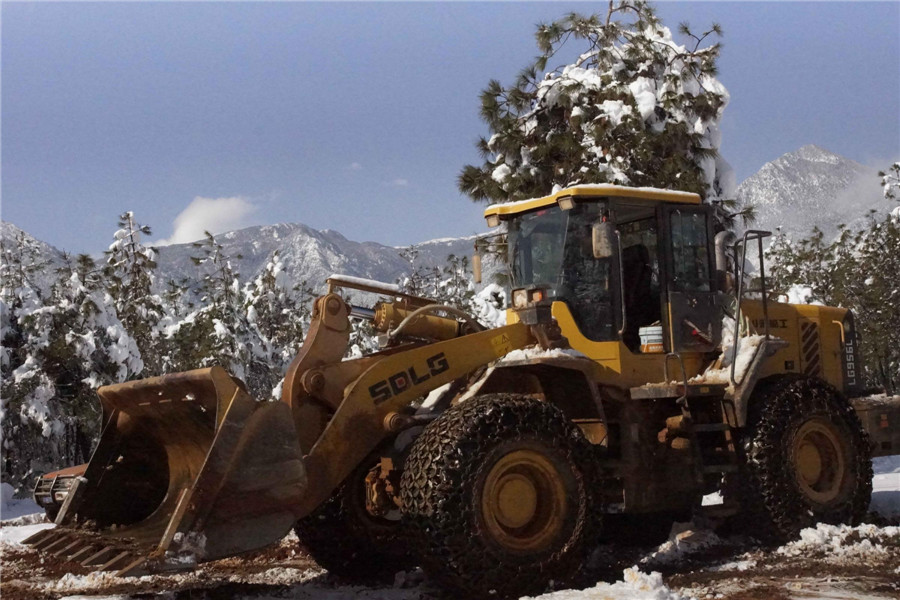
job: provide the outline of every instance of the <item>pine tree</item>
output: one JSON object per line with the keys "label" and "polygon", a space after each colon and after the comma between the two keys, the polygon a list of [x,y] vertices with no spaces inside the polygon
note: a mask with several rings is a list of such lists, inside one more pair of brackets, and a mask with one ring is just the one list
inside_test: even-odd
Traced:
{"label": "pine tree", "polygon": [[305,330],[309,327],[311,316],[311,301],[315,296],[314,290],[305,281],[292,285],[288,279],[282,261],[276,251],[259,276],[244,287],[244,308],[248,325],[257,338],[257,352],[252,361],[248,378],[254,382],[252,387],[267,391],[267,395],[278,398],[281,392],[281,382],[287,368],[302,346]]}
{"label": "pine tree", "polygon": [[198,307],[167,329],[172,349],[166,360],[167,372],[195,369],[219,365],[246,383],[253,397],[269,397],[273,388],[267,371],[269,348],[248,319],[239,275],[231,265],[232,259],[211,233],[207,232],[205,239],[192,245],[199,254],[191,258],[198,269],[198,283],[194,292],[199,298]]}
{"label": "pine tree", "polygon": [[9,362],[10,372],[4,374],[4,446],[7,453],[4,468],[21,483],[35,470],[45,470],[86,461],[99,432],[100,412],[95,390],[100,386],[125,381],[140,372],[143,367],[137,347],[117,316],[112,298],[105,292],[101,271],[88,255],[80,255],[74,259],[65,254],[63,265],[55,272],[56,279],[41,302],[19,307],[13,315],[20,340],[15,363]]}
{"label": "pine tree", "polygon": [[138,346],[144,366],[143,377],[162,374],[165,338],[160,333],[160,325],[165,315],[163,300],[154,292],[155,271],[157,264],[155,260],[155,251],[143,245],[140,239],[141,235],[151,235],[150,227],[136,223],[133,213],[129,211],[121,215],[118,222],[119,228],[114,235],[114,240],[106,252],[106,263],[104,270],[108,291],[114,302],[116,311],[124,326]]}
{"label": "pine tree", "polygon": [[[708,199],[725,199],[731,195],[735,182],[730,167],[717,155],[721,137],[718,124],[730,96],[715,77],[720,44],[704,46],[711,37],[722,35],[718,24],[697,35],[684,23],[679,27],[687,46],[678,45],[645,0],[623,0],[611,4],[607,14],[584,16],[573,13],[553,23],[540,25],[535,33],[540,54],[508,88],[492,80],[481,94],[481,115],[492,135],[476,144],[485,162],[480,166],[467,165],[458,177],[458,188],[473,199],[500,202],[547,195],[562,187],[587,183],[607,183],[664,188],[695,192]],[[574,63],[547,71],[548,64],[569,43],[581,43],[581,53]]]}
{"label": "pine tree", "polygon": [[821,231],[814,229],[812,235],[794,242],[783,235],[778,235],[768,251],[769,275],[775,294],[788,294],[795,300],[806,303],[817,302],[827,305],[844,307],[853,310],[865,378],[868,385],[882,388],[891,393],[900,392],[900,311],[895,307],[900,306],[900,216],[890,215],[879,217],[874,212],[869,214],[868,225],[853,232],[841,225],[837,238],[827,243]]}
{"label": "pine tree", "polygon": [[892,164],[886,171],[880,171],[878,174],[881,179],[881,183],[883,190],[884,197],[887,199],[896,199],[900,200],[900,162]]}

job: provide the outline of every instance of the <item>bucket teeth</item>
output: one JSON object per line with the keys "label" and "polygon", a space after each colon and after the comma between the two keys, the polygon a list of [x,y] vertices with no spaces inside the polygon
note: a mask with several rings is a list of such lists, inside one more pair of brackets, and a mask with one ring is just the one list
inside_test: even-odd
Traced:
{"label": "bucket teeth", "polygon": [[71,554],[79,548],[85,544],[84,540],[75,539],[75,540],[56,551],[52,552],[52,556],[57,557],[67,556]]}
{"label": "bucket teeth", "polygon": [[127,564],[116,573],[116,577],[136,576],[148,575],[149,571],[146,567],[147,559],[143,557],[140,557]]}
{"label": "bucket teeth", "polygon": [[96,552],[97,548],[94,544],[87,544],[82,548],[78,549],[75,553],[68,557],[68,560],[75,562],[78,562],[83,559],[91,555]]}
{"label": "bucket teeth", "polygon": [[117,570],[133,561],[134,557],[130,551],[121,551],[101,566],[96,569],[98,571],[104,571]]}
{"label": "bucket teeth", "polygon": [[26,545],[31,545],[35,546],[48,537],[53,535],[54,531],[53,529],[43,529],[26,538],[21,542]]}
{"label": "bucket teeth", "polygon": [[112,555],[116,552],[114,548],[106,546],[80,563],[82,566],[91,567],[102,565],[109,560]]}
{"label": "bucket teeth", "polygon": [[38,549],[45,552],[51,552],[65,544],[73,541],[73,537],[62,532],[58,532],[57,535],[49,536],[34,546]]}

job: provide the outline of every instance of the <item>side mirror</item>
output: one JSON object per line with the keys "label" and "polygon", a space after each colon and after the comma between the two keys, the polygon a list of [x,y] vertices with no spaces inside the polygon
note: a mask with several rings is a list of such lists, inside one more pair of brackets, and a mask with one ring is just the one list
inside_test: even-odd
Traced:
{"label": "side mirror", "polygon": [[482,258],[480,250],[476,249],[473,255],[472,260],[473,275],[474,283],[479,284],[482,282]]}
{"label": "side mirror", "polygon": [[614,225],[610,222],[596,222],[592,227],[592,245],[594,258],[601,259],[610,258],[616,254],[615,247],[616,233]]}

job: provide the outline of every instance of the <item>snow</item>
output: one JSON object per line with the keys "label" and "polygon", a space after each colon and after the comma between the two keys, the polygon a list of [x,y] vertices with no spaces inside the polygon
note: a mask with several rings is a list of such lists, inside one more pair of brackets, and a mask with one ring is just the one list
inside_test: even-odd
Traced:
{"label": "snow", "polygon": [[699,528],[692,522],[685,523],[673,523],[669,540],[660,545],[657,550],[642,559],[641,563],[662,564],[668,564],[680,562],[686,556],[697,552],[701,550],[722,544],[723,542],[714,532],[708,529]]}
{"label": "snow", "polygon": [[52,523],[37,523],[33,524],[14,526],[5,526],[0,529],[0,546],[4,544],[21,545],[22,541],[42,530],[49,529],[56,526]]}
{"label": "snow", "polygon": [[[688,383],[731,384],[731,359],[733,350],[729,340],[723,340],[723,353],[720,368],[710,369],[691,379]],[[740,383],[743,379],[747,369],[755,356],[760,344],[766,337],[761,335],[748,335],[750,336],[739,337],[738,350],[735,362],[735,380]]]}
{"label": "snow", "polygon": [[822,305],[822,303],[817,301],[812,300],[814,294],[811,287],[800,285],[792,285],[787,291],[787,302],[791,304],[804,305]]}
{"label": "snow", "polygon": [[509,166],[505,164],[502,164],[492,171],[492,179],[498,183],[503,184],[509,177],[512,171]]}
{"label": "snow", "polygon": [[14,498],[15,490],[11,484],[4,482],[0,484],[0,520],[5,521],[18,518],[35,513],[43,513],[43,509],[29,498],[25,499],[18,499]]}
{"label": "snow", "polygon": [[355,285],[366,286],[380,289],[387,293],[401,293],[402,289],[398,285],[386,283],[364,278],[337,274],[331,274],[327,279],[340,283],[345,283]]}
{"label": "snow", "polygon": [[594,587],[583,590],[564,590],[541,595],[533,598],[543,600],[686,600],[691,597],[672,591],[664,583],[660,572],[645,573],[634,567],[623,570],[623,579],[612,584],[604,583],[599,583]]}
{"label": "snow", "polygon": [[844,558],[863,560],[874,555],[888,555],[888,547],[900,544],[900,527],[893,526],[881,527],[870,524],[864,524],[854,527],[847,525],[834,525],[819,523],[816,527],[803,529],[800,533],[800,539],[789,543],[779,548],[778,553],[787,556],[820,556],[831,562],[842,562]]}
{"label": "snow", "polygon": [[506,325],[506,313],[505,308],[507,296],[506,291],[501,285],[491,283],[487,285],[473,297],[474,313],[475,318],[481,323],[489,328],[494,328]]}
{"label": "snow", "polygon": [[[617,191],[624,190],[632,190],[656,194],[664,194],[689,200],[694,200],[698,197],[694,193],[673,190],[650,187],[644,187],[624,186],[609,184],[579,184],[574,186],[570,186],[568,189],[575,190],[594,191],[609,195],[615,195]],[[541,198],[537,197],[512,202],[491,204],[486,209],[486,211],[500,207],[513,208],[525,205]]]}
{"label": "snow", "polygon": [[873,469],[874,473],[872,497],[870,511],[875,512],[887,518],[900,519],[900,455],[877,457],[873,459]]}
{"label": "snow", "polygon": [[532,346],[530,347],[514,350],[503,357],[500,362],[501,363],[524,361],[539,358],[560,358],[567,359],[588,358],[584,354],[576,350],[568,348],[553,349],[545,350],[538,346]]}

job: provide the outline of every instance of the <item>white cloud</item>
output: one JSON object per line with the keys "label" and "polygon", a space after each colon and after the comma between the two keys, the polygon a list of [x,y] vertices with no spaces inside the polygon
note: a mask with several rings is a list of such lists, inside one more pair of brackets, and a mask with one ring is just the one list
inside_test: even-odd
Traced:
{"label": "white cloud", "polygon": [[213,198],[207,198],[198,196],[180,213],[176,217],[173,222],[173,232],[170,237],[152,243],[159,246],[174,244],[193,242],[203,238],[205,231],[216,234],[243,228],[252,224],[251,216],[259,209],[256,205],[243,197]]}
{"label": "white cloud", "polygon": [[349,167],[350,171],[351,170],[357,171],[362,169],[362,165],[361,164],[357,162],[353,162]]}
{"label": "white cloud", "polygon": [[405,187],[409,185],[409,181],[407,179],[401,178],[395,178],[391,183],[391,185],[398,187]]}

